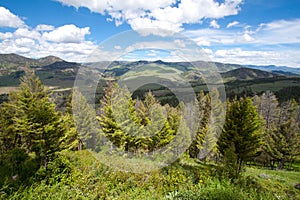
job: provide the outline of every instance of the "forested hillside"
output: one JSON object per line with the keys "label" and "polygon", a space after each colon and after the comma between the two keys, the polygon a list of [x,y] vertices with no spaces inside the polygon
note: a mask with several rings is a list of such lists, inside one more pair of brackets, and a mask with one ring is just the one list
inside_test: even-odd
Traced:
{"label": "forested hillside", "polygon": [[[16,54],[0,54],[0,103],[7,100],[8,92],[16,89],[20,83],[20,78],[24,75],[24,71],[26,67],[33,69],[44,85],[59,91],[62,89],[69,89],[73,87],[76,76],[79,69],[84,69],[100,76],[102,81],[109,80],[117,80],[121,77],[133,75],[137,76],[141,76],[146,73],[151,74],[169,74],[170,76],[177,75],[182,77],[192,85],[197,94],[202,90],[208,92],[207,85],[210,79],[208,75],[213,72],[220,73],[223,79],[227,95],[230,99],[236,96],[249,96],[260,95],[266,91],[271,91],[276,95],[280,103],[293,98],[299,103],[300,101],[300,93],[298,92],[300,87],[300,70],[296,68],[269,66],[247,66],[214,62],[197,61],[193,62],[164,62],[160,60],[154,61],[136,61],[132,62],[124,61],[115,61],[111,62],[107,61],[92,63],[81,63],[69,62],[53,56],[49,56],[38,59],[27,58]],[[168,103],[174,105],[180,103],[174,99],[174,95],[164,87],[155,85],[147,85],[138,89],[135,93],[135,95],[143,94],[150,89],[163,104]],[[105,94],[102,89],[106,86],[104,82],[99,82],[99,86],[97,94],[97,101]]]}
{"label": "forested hillside", "polygon": [[[76,89],[69,97],[65,109],[58,111],[49,91],[33,73],[30,69],[21,79],[19,88],[9,94],[8,101],[0,105],[0,199],[180,199],[300,199],[300,109],[296,100],[292,99],[280,103],[273,92],[265,92],[259,95],[230,98],[225,103],[214,99],[219,95],[216,88],[209,93],[199,92],[197,98],[197,112],[189,117],[199,117],[194,135],[190,134],[190,127],[186,115],[188,106],[181,102],[176,106],[161,103],[151,91],[147,92],[143,98],[132,98],[129,90],[109,81],[105,93],[99,103],[100,107],[93,110],[83,95]],[[219,115],[212,114],[214,109],[220,109],[227,106],[224,126],[218,128]],[[152,170],[148,168],[154,163],[166,164]],[[175,155],[181,155],[175,160],[170,159]],[[165,146],[172,147],[161,151]]]}

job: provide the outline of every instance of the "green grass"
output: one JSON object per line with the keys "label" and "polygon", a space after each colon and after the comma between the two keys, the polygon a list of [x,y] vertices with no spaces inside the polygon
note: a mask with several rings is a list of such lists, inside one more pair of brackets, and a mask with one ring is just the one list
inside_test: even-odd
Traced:
{"label": "green grass", "polygon": [[[48,164],[48,170],[41,168],[33,178],[31,185],[24,185],[14,191],[9,192],[8,188],[10,184],[4,184],[0,190],[0,199],[89,199],[223,199],[243,199],[299,199],[299,192],[291,186],[299,180],[300,172],[288,171],[275,171],[252,168],[248,168],[245,174],[240,179],[233,182],[227,179],[219,179],[212,173],[216,168],[216,164],[210,164],[202,163],[196,160],[184,157],[173,164],[160,170],[144,173],[137,174],[130,172],[117,171],[105,165],[105,160],[98,160],[87,151],[81,151],[77,152],[68,152],[60,153],[58,158]],[[259,176],[263,173],[271,177],[266,179]],[[115,159],[114,162],[123,162],[125,161]]]}
{"label": "green grass", "polygon": [[295,183],[300,183],[300,171],[296,171],[276,170],[258,169],[256,168],[247,168],[245,175],[246,174],[256,178],[256,179],[259,184],[259,188],[263,190],[267,190],[273,194],[277,199],[300,199],[300,191],[294,188]]}
{"label": "green grass", "polygon": [[265,174],[270,177],[270,180],[278,181],[283,183],[287,185],[285,186],[293,186],[297,183],[300,183],[300,173],[299,171],[295,171],[277,170],[272,170],[253,168],[247,168],[247,173],[249,174],[258,176],[262,174]]}

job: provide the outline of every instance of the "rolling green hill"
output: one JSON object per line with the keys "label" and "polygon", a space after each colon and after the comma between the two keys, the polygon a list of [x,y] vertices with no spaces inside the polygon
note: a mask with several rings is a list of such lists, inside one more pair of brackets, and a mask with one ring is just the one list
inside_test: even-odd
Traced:
{"label": "rolling green hill", "polygon": [[[296,73],[300,70],[295,68],[279,67],[277,71],[275,66],[261,66],[268,71],[260,70],[260,66],[249,65],[249,68],[242,65],[200,61],[192,62],[165,62],[160,60],[154,61],[134,61],[136,62],[120,61],[92,63],[79,64],[81,63],[68,62],[53,56],[49,56],[38,59],[33,59],[14,54],[0,54],[0,94],[4,95],[19,85],[19,79],[24,73],[25,66],[30,67],[35,70],[37,74],[45,85],[59,89],[70,88],[73,86],[79,68],[84,68],[87,73],[97,73],[106,80],[123,79],[128,79],[136,77],[154,76],[157,77],[165,77],[174,82],[180,82],[180,77],[190,82],[196,92],[207,89],[205,81],[211,81],[209,77],[217,72],[222,75],[228,97],[239,95],[253,95],[268,90],[272,91],[283,99],[290,98],[300,99],[300,94],[294,91],[300,88],[300,76]],[[141,95],[145,92],[151,90],[164,101],[168,102],[170,98],[173,94],[165,88],[155,85],[146,85],[134,93]],[[99,86],[101,91],[103,91],[103,82]]]}
{"label": "rolling green hill", "polygon": [[262,79],[269,78],[267,79],[274,78],[283,77],[285,76],[274,73],[260,70],[256,69],[244,68],[239,68],[221,74],[225,82],[233,81],[238,80],[244,80],[248,81],[249,80]]}
{"label": "rolling green hill", "polygon": [[54,56],[49,56],[42,58],[38,59],[34,59],[28,58],[15,54],[0,54],[0,75],[8,75],[14,72],[25,70],[24,69],[25,66],[37,67],[41,67],[45,66],[50,65],[56,62],[60,62],[64,60]]}

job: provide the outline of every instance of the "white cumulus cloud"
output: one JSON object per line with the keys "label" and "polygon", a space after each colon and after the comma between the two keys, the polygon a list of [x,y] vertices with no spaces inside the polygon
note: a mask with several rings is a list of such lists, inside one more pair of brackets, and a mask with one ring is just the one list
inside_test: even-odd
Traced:
{"label": "white cumulus cloud", "polygon": [[128,0],[124,1],[110,0],[104,0],[100,1],[96,0],[56,0],[65,5],[72,6],[76,8],[85,7],[89,9],[93,12],[99,13],[103,15],[107,15],[109,21],[114,21],[118,25],[123,23],[127,23],[131,26],[133,30],[146,34],[169,35],[175,32],[183,31],[183,25],[188,24],[201,23],[202,20],[206,18],[214,19],[218,19],[226,16],[238,14],[242,0],[225,0],[222,4],[215,0],[151,0],[153,1],[145,0]]}
{"label": "white cumulus cloud", "polygon": [[89,34],[90,34],[89,27],[81,28],[78,27],[72,24],[68,25],[65,25],[58,28],[50,32],[46,32],[42,34],[43,39],[47,40],[48,41],[60,43],[79,43],[85,40],[85,36]]}
{"label": "white cumulus cloud", "polygon": [[212,20],[210,24],[210,28],[211,27],[218,29],[220,28],[220,26],[217,22],[216,20]]}
{"label": "white cumulus cloud", "polygon": [[0,31],[0,40],[5,40],[11,38],[13,35],[11,32],[1,33]]}
{"label": "white cumulus cloud", "polygon": [[299,56],[300,50],[278,50],[280,51],[274,50],[267,50],[269,51],[263,50],[244,50],[240,48],[236,48],[232,49],[225,49],[217,50],[214,54],[214,55],[213,59],[219,62],[228,63],[248,64],[261,65],[276,65],[281,66],[300,67],[300,60]]}
{"label": "white cumulus cloud", "polygon": [[0,7],[0,27],[7,27],[16,28],[21,27],[25,25],[23,21],[17,16],[10,12],[10,10],[9,10],[4,7]]}
{"label": "white cumulus cloud", "polygon": [[33,29],[27,26],[19,28],[13,32],[8,32],[0,33],[0,53],[14,53],[33,58],[42,57],[50,55],[53,55],[69,61],[82,62],[93,52],[97,45],[92,42],[85,39],[85,35],[89,34],[89,27],[81,28],[74,25],[67,25],[55,28],[54,26],[41,24],[37,26]]}
{"label": "white cumulus cloud", "polygon": [[15,44],[20,47],[27,47],[29,48],[35,45],[35,41],[33,39],[25,38],[19,38],[15,40]]}
{"label": "white cumulus cloud", "polygon": [[29,29],[30,28],[19,28],[13,33],[14,35],[14,37],[19,38],[24,38],[39,39],[41,38],[41,34],[38,31]]}
{"label": "white cumulus cloud", "polygon": [[55,29],[55,27],[51,25],[42,24],[38,24],[40,25],[37,25],[35,29],[38,31],[51,31]]}
{"label": "white cumulus cloud", "polygon": [[230,28],[238,25],[240,23],[238,21],[234,21],[229,23],[228,24],[226,27],[226,28]]}

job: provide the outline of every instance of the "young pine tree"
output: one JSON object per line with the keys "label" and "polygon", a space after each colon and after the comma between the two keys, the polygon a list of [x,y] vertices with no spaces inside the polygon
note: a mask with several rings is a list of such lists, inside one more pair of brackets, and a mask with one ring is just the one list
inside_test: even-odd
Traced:
{"label": "young pine tree", "polygon": [[96,116],[95,112],[87,102],[86,98],[81,94],[81,92],[76,89],[74,89],[68,100],[64,116],[63,117],[67,126],[68,126],[68,130],[66,133],[64,138],[62,138],[62,145],[69,149],[74,150],[81,150],[85,148],[96,150],[97,146],[101,139],[101,135],[99,129],[98,124],[96,120]]}
{"label": "young pine tree", "polygon": [[192,143],[190,147],[189,148],[189,153],[190,157],[195,158],[197,158],[200,151],[200,149],[202,149],[206,134],[208,130],[208,124],[210,115],[211,107],[210,103],[210,99],[208,95],[205,95],[203,91],[200,91],[199,95],[198,96],[199,112],[199,116],[200,120],[199,121],[199,125],[196,133]]}
{"label": "young pine tree", "polygon": [[[250,98],[244,98],[246,99],[235,100],[229,105],[228,110],[226,116],[226,120],[221,134],[217,143],[217,147],[222,156],[226,161],[226,154],[228,154],[228,148],[234,151],[233,153],[236,154],[236,159],[235,161],[237,168],[236,170],[238,175],[240,173],[244,162],[257,155],[259,149],[261,145],[261,137],[260,133],[261,121],[258,115],[255,107],[254,107]],[[230,151],[230,156],[232,153]]]}
{"label": "young pine tree", "polygon": [[46,165],[48,161],[54,153],[61,150],[60,140],[64,135],[66,131],[66,127],[63,122],[61,114],[55,110],[55,104],[49,101],[49,91],[42,85],[40,80],[36,77],[32,71],[28,71],[21,79],[20,89],[17,91],[10,94],[8,102],[3,104],[2,111],[8,114],[6,117],[1,119],[1,125],[3,130],[1,136],[2,143],[11,140],[5,147],[7,149],[14,149],[19,148],[24,149],[28,154],[33,152],[38,160],[39,158],[41,164]]}
{"label": "young pine tree", "polygon": [[[124,101],[128,106],[128,98],[127,100],[123,99],[125,98],[119,99],[115,96],[116,92],[121,90],[117,84],[111,84],[107,90],[106,91],[105,95],[101,101],[100,116],[99,115],[97,119],[98,119],[101,129],[105,137],[109,140],[111,150],[112,149],[116,149],[125,150],[125,148],[128,148],[128,137],[129,137],[125,130],[123,130],[120,126],[120,125],[116,119],[117,115],[120,114],[118,110],[114,108],[116,101]],[[123,116],[119,116],[117,117],[121,117]]]}

